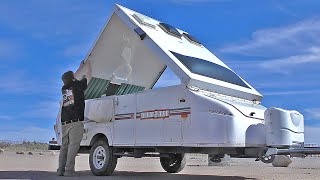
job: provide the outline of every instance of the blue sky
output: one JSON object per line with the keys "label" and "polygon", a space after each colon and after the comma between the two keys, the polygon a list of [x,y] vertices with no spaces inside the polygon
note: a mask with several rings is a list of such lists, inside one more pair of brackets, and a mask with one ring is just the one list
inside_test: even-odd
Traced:
{"label": "blue sky", "polygon": [[[90,48],[107,19],[111,14],[114,3],[118,3],[129,8],[173,25],[194,35],[210,50],[264,95],[263,104],[267,107],[273,106],[297,110],[305,115],[306,142],[320,143],[317,137],[320,131],[320,28],[320,1],[314,0],[304,1],[300,0],[264,1],[244,0],[163,0],[159,1],[143,0],[138,1],[122,0],[117,1],[63,0],[30,0],[26,1],[16,0],[0,0],[0,7],[0,123],[0,139],[17,140],[47,141],[54,136],[53,127],[58,110],[58,105],[62,83],[60,79],[62,73],[69,69],[75,70]],[[161,79],[157,86],[163,86],[175,84],[179,81],[171,72],[167,71]]]}

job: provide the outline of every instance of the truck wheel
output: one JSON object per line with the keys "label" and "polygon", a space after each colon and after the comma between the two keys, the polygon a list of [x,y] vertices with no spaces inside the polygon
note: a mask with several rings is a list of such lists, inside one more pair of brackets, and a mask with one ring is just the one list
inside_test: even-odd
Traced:
{"label": "truck wheel", "polygon": [[106,142],[102,140],[97,140],[99,141],[95,142],[93,146],[91,147],[89,159],[90,168],[92,173],[97,176],[108,176],[112,174],[113,173],[117,163],[117,159],[118,158],[113,155],[113,148],[108,146]]}
{"label": "truck wheel", "polygon": [[171,153],[170,152],[169,157],[160,157],[160,161],[161,165],[166,172],[171,173],[177,173],[179,172],[185,167],[186,163],[186,158],[184,152],[183,154],[175,153]]}

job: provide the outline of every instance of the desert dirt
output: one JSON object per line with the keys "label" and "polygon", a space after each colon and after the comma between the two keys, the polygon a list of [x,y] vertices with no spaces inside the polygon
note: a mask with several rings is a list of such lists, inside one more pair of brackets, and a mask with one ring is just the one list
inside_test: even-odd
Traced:
{"label": "desert dirt", "polygon": [[90,179],[94,180],[105,179],[111,180],[124,179],[176,179],[186,180],[191,179],[199,180],[202,179],[214,180],[227,179],[237,180],[248,179],[320,179],[320,158],[293,158],[293,163],[288,167],[284,168],[278,167],[274,167],[270,164],[264,164],[261,162],[255,162],[254,159],[231,159],[226,166],[207,166],[207,156],[203,155],[187,155],[187,165],[180,173],[174,174],[170,174],[165,172],[160,165],[159,158],[143,158],[139,159],[129,158],[120,158],[115,171],[112,176],[106,177],[98,177],[93,175],[90,170],[88,162],[88,155],[84,154],[80,154],[76,159],[76,170],[81,175],[78,177],[62,177],[56,176],[56,171],[58,160],[58,153],[54,154],[50,152],[45,152],[43,156],[35,152],[34,155],[28,155],[27,152],[23,155],[16,154],[15,152],[8,152],[6,151],[2,154],[0,154],[0,179],[29,179],[33,180],[76,179]]}

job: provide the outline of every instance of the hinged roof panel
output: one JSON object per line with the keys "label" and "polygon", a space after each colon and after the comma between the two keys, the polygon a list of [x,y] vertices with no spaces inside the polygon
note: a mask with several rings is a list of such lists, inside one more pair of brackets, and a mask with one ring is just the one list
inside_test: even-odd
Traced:
{"label": "hinged roof panel", "polygon": [[174,27],[166,22],[161,22],[116,4],[110,19],[104,28],[96,42],[86,58],[90,60],[92,64],[93,77],[104,79],[116,84],[130,84],[148,89],[152,88],[164,70],[167,66],[180,78],[181,82],[187,86],[194,86],[201,89],[217,93],[249,100],[255,100],[260,101],[263,96],[234,72],[211,52],[204,47],[202,43],[190,34]]}

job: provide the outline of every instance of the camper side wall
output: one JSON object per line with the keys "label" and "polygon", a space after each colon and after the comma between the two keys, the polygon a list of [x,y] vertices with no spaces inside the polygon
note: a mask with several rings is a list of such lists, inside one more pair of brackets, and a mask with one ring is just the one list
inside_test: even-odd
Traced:
{"label": "camper side wall", "polygon": [[114,115],[111,121],[102,123],[94,122],[87,123],[85,127],[87,131],[84,136],[83,145],[90,145],[91,140],[97,134],[104,134],[107,138],[110,146],[125,147],[160,147],[162,146],[181,147],[263,147],[266,143],[266,136],[265,127],[261,119],[251,118],[246,117],[235,107],[231,105],[190,90],[182,85],[151,90],[132,94],[105,98],[106,101],[113,98],[114,106]]}

